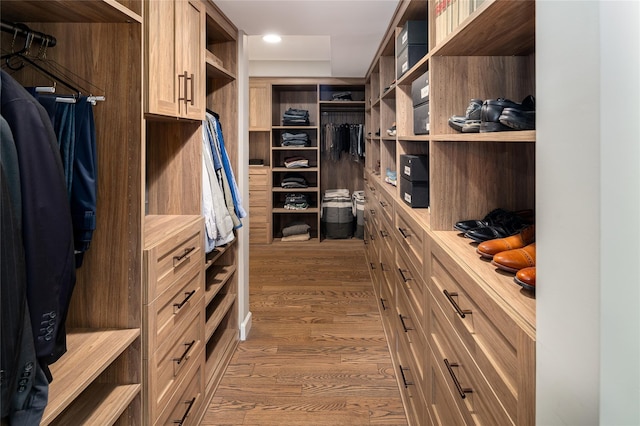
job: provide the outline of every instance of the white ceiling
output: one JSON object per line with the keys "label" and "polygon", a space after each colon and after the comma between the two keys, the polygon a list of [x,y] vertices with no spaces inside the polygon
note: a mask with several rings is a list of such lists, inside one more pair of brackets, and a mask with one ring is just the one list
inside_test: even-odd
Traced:
{"label": "white ceiling", "polygon": [[[213,0],[216,4],[238,28],[248,35],[249,74],[253,76],[310,77],[364,77],[396,9],[399,0]],[[274,45],[263,42],[260,37],[267,33],[276,33],[282,36],[282,42]]]}

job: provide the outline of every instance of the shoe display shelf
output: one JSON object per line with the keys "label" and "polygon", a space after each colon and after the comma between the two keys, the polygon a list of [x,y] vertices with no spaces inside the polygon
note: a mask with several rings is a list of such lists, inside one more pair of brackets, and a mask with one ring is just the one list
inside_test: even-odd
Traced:
{"label": "shoe display shelf", "polygon": [[[447,125],[450,116],[463,114],[471,99],[505,98],[518,102],[535,92],[535,1],[514,2],[490,0],[475,3],[476,9],[465,15],[459,9],[470,2],[458,1],[458,18],[448,20],[443,30],[442,10],[446,1],[401,1],[367,74],[366,91],[371,98],[366,110],[367,129],[370,133],[365,170],[368,191],[365,212],[367,255],[375,282],[383,282],[380,261],[393,259],[391,269],[403,271],[389,280],[391,286],[374,285],[378,297],[384,300],[380,313],[395,320],[384,322],[401,392],[410,424],[469,424],[473,423],[535,425],[535,295],[515,283],[513,274],[500,272],[476,253],[476,244],[452,229],[457,220],[481,218],[497,206],[514,211],[535,207],[535,130],[461,134]],[[410,208],[402,199],[400,189],[383,182],[387,167],[400,175],[401,155],[429,155],[429,208]],[[396,39],[408,20],[428,20],[428,52],[390,86],[396,77],[394,64]],[[429,135],[414,135],[412,83],[427,73],[429,82]],[[422,294],[424,317],[409,309],[413,294]],[[381,243],[380,225],[386,223],[393,236],[390,245]],[[391,205],[383,209],[391,212],[391,222],[380,220],[381,202]],[[402,263],[413,251],[421,261]],[[396,136],[385,135],[395,121]],[[413,328],[424,332],[415,334],[406,330]],[[412,327],[411,321],[419,321],[420,327]],[[382,136],[372,136],[380,128]],[[423,290],[414,293],[412,286]],[[445,12],[451,17],[453,8]]]}

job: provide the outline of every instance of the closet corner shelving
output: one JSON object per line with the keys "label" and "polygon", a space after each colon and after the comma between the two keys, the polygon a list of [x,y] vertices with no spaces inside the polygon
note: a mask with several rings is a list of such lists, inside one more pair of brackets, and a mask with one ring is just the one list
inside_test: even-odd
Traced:
{"label": "closet corner shelving", "polygon": [[[450,115],[462,115],[472,98],[493,99],[501,97],[520,102],[526,95],[535,95],[535,1],[511,2],[494,0],[449,2],[412,0],[400,2],[389,28],[367,72],[365,109],[367,134],[365,232],[365,251],[370,268],[402,395],[410,424],[471,424],[476,419],[482,423],[535,425],[535,297],[513,282],[513,277],[499,272],[475,253],[475,246],[452,229],[457,221],[482,217],[497,206],[514,211],[535,207],[535,130],[471,134],[458,133],[447,125]],[[401,176],[400,163],[404,154],[429,155],[429,208],[412,208],[402,199],[400,189],[385,182],[387,170]],[[396,68],[396,40],[407,21],[427,20],[427,53],[401,76]],[[414,135],[412,83],[427,72],[429,83],[430,134]],[[473,336],[465,330],[468,321],[457,316],[450,300],[473,313],[473,324],[483,323],[486,331],[475,328]],[[474,414],[459,396],[453,375],[466,387],[474,388]],[[443,357],[464,367],[450,369],[442,362]],[[397,136],[387,136],[386,130],[395,122]],[[408,331],[404,323],[413,321],[416,331]],[[442,290],[456,295],[447,301]]]}
{"label": "closet corner shelving", "polygon": [[[76,280],[66,322],[67,334],[67,352],[50,367],[54,379],[49,388],[49,399],[41,424],[59,424],[82,423],[107,425],[140,423],[142,407],[142,382],[141,347],[142,311],[141,292],[144,194],[142,190],[143,172],[143,123],[142,99],[143,15],[141,2],[94,1],[90,2],[64,1],[49,2],[8,0],[2,2],[2,19],[17,23],[25,23],[33,30],[53,35],[57,40],[56,46],[47,50],[47,58],[60,64],[103,92],[107,100],[94,106],[99,188],[96,216],[97,227],[81,268],[77,269]],[[51,80],[27,67],[12,75],[24,86],[51,86]],[[11,37],[2,36],[3,51],[8,51]],[[119,65],[94,67],[95,63]],[[128,123],[114,127],[113,123]]]}

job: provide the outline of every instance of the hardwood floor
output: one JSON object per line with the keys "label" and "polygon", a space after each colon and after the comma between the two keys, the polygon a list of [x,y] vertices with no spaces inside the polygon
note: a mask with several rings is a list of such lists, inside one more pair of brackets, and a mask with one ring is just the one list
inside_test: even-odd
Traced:
{"label": "hardwood floor", "polygon": [[212,425],[407,425],[406,419],[380,318],[372,285],[366,265],[362,240],[326,240],[321,243],[284,243],[262,246],[252,246],[250,252],[250,306],[253,324],[248,340],[240,343],[201,424]]}

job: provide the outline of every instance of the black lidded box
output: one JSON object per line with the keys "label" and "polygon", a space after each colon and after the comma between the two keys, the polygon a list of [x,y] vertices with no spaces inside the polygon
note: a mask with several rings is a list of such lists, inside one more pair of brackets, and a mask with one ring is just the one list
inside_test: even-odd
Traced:
{"label": "black lidded box", "polygon": [[427,44],[409,44],[404,50],[399,53],[397,57],[396,74],[396,78],[399,78],[403,75],[410,69],[420,60],[426,55],[427,51]]}
{"label": "black lidded box", "polygon": [[414,107],[413,111],[414,135],[422,135],[429,134],[430,128],[430,122],[429,101],[418,106]]}
{"label": "black lidded box", "polygon": [[429,155],[418,155],[404,154],[400,156],[400,167],[401,177],[410,181],[429,182]]}
{"label": "black lidded box", "polygon": [[429,181],[411,181],[403,177],[400,180],[400,185],[401,197],[406,204],[413,208],[424,208],[429,207]]}
{"label": "black lidded box", "polygon": [[411,93],[413,105],[414,108],[425,103],[429,101],[429,72],[427,71],[411,83]]}
{"label": "black lidded box", "polygon": [[406,22],[396,40],[396,56],[409,45],[421,44],[426,46],[427,42],[427,20],[411,20]]}

